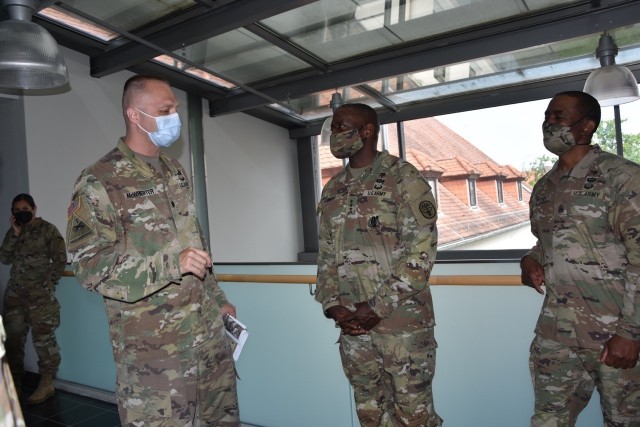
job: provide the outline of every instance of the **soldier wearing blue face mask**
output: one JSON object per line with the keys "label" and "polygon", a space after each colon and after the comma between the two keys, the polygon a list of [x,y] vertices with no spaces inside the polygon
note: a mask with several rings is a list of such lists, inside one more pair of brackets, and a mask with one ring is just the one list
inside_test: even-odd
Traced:
{"label": "soldier wearing blue face mask", "polygon": [[24,344],[30,328],[34,345],[38,358],[38,365],[41,376],[40,382],[35,392],[26,400],[29,405],[43,402],[54,395],[53,379],[61,362],[60,350],[54,333],[60,322],[60,307],[55,295],[55,287],[66,265],[66,251],[64,241],[60,233],[54,225],[36,216],[36,204],[29,194],[19,194],[14,199],[12,205],[11,227],[7,232],[0,248],[0,261],[5,264],[11,264],[11,274],[4,296],[3,319],[7,337],[6,342],[7,359],[17,388],[19,390],[24,372]]}
{"label": "soldier wearing blue face mask", "polygon": [[103,295],[110,326],[110,334],[116,366],[116,396],[122,425],[156,427],[170,425],[192,425],[233,427],[239,424],[235,369],[231,349],[223,330],[223,314],[235,314],[235,307],[228,302],[213,273],[211,257],[206,251],[197,218],[189,179],[179,162],[163,153],[159,147],[169,147],[181,134],[177,99],[167,81],[152,76],[138,75],[129,79],[124,85],[123,102],[126,134],[110,152],[82,172],[76,183],[68,213],[67,234],[73,269],[79,282],[86,288]]}

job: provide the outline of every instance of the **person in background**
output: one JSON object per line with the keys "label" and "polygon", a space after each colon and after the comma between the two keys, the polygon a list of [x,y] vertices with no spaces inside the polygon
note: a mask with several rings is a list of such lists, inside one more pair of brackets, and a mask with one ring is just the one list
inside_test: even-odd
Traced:
{"label": "person in background", "polygon": [[637,363],[640,350],[640,189],[640,166],[619,156],[603,151],[591,141],[600,121],[600,107],[596,99],[584,92],[570,91],[557,94],[549,103],[542,126],[544,146],[559,158],[551,170],[535,184],[530,200],[531,230],[539,241],[521,261],[522,283],[542,294],[546,293],[531,347],[530,364],[535,394],[535,410],[530,426],[574,426],[578,416],[590,400],[593,390],[597,387],[606,427],[640,426],[640,368]]}
{"label": "person in background", "polygon": [[331,153],[338,158],[349,158],[349,164],[325,185],[318,208],[320,224],[318,269],[316,300],[321,303],[325,315],[334,320],[341,331],[339,342],[344,371],[353,387],[358,418],[363,426],[440,426],[443,422],[434,410],[432,391],[436,357],[435,324],[432,300],[428,280],[435,260],[437,243],[437,208],[430,186],[414,166],[384,151],[377,151],[379,125],[376,111],[364,104],[347,104],[336,110],[331,123]]}
{"label": "person in background", "polygon": [[230,346],[223,330],[223,314],[235,314],[235,307],[228,302],[213,273],[211,257],[204,248],[204,241],[196,215],[191,186],[186,173],[178,161],[161,152],[161,148],[170,146],[180,135],[181,123],[177,112],[178,102],[167,81],[154,76],[138,75],[129,79],[124,85],[122,106],[127,133],[109,153],[82,172],[76,183],[68,211],[67,234],[73,269],[82,286],[103,295],[110,326],[110,333],[116,367],[116,396],[122,426],[189,426],[194,425],[228,427],[239,425],[235,367]]}
{"label": "person in background", "polygon": [[18,194],[13,200],[11,208],[10,227],[5,235],[0,251],[0,262],[11,265],[10,278],[5,291],[3,303],[3,317],[6,334],[6,355],[18,394],[21,388],[21,381],[24,371],[25,342],[30,328],[31,329],[33,344],[38,357],[40,380],[36,389],[27,399],[27,403],[31,405],[43,402],[55,394],[53,381],[61,361],[60,350],[56,340],[55,331],[60,323],[60,306],[55,295],[56,285],[64,270],[67,259],[65,243],[61,234],[54,225],[36,216],[37,208],[33,198],[28,194]]}

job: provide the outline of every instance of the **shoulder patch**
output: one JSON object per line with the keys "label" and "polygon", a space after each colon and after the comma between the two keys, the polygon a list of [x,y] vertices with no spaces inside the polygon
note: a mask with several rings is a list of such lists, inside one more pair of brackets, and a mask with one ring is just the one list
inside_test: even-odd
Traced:
{"label": "shoulder patch", "polygon": [[435,217],[437,211],[435,207],[432,202],[427,200],[424,200],[419,203],[419,210],[422,215],[427,219],[431,219]]}
{"label": "shoulder patch", "polygon": [[81,246],[90,239],[95,236],[95,232],[90,225],[90,213],[85,204],[81,199],[76,196],[72,201],[68,209],[67,238],[68,245],[70,250]]}

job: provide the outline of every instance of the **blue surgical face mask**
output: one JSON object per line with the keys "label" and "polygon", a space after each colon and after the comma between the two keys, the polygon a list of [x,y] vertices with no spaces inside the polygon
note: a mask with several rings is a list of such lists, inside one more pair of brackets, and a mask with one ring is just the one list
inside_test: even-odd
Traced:
{"label": "blue surgical face mask", "polygon": [[178,114],[175,113],[164,116],[152,116],[136,108],[137,111],[149,117],[154,118],[156,122],[157,130],[152,132],[147,131],[138,124],[138,127],[148,134],[152,142],[159,147],[168,147],[172,145],[172,143],[176,141],[180,135],[181,127],[181,122]]}

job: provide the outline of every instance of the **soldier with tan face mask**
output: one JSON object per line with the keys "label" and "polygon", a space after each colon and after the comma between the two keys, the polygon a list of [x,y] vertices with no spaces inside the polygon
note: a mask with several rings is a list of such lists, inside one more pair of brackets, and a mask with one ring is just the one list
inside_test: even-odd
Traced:
{"label": "soldier with tan face mask", "polygon": [[590,400],[594,388],[598,388],[606,427],[640,426],[640,368],[637,363],[640,347],[640,192],[640,166],[619,156],[604,151],[590,143],[600,121],[600,107],[596,99],[585,93],[573,91],[557,94],[548,105],[542,127],[544,146],[559,157],[552,169],[535,184],[530,200],[530,214],[532,231],[539,241],[521,261],[523,283],[544,295],[543,286],[547,289],[536,329],[536,336],[531,346],[530,364],[535,393],[535,413],[531,420],[532,427],[574,426],[578,416]]}
{"label": "soldier with tan face mask", "polygon": [[379,127],[376,111],[364,104],[348,104],[337,109],[332,119],[330,149],[335,158],[349,158],[349,164],[325,185],[319,205],[320,229],[316,301],[321,303],[325,315],[334,320],[340,330],[339,349],[345,373],[353,387],[358,417],[363,427],[402,425],[432,427],[440,426],[442,422],[433,405],[432,384],[435,368],[434,312],[428,279],[435,260],[437,241],[437,208],[430,186],[414,166],[384,151],[377,151]]}

